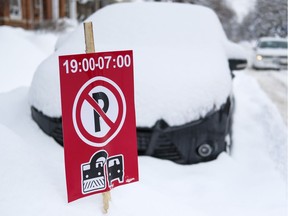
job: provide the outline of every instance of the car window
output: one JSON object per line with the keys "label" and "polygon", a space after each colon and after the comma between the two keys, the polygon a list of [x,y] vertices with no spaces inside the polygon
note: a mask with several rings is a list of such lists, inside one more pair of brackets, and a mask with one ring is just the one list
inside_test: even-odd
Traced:
{"label": "car window", "polygon": [[262,41],[264,42],[260,42],[259,47],[262,48],[283,48],[287,49],[287,42],[283,41]]}

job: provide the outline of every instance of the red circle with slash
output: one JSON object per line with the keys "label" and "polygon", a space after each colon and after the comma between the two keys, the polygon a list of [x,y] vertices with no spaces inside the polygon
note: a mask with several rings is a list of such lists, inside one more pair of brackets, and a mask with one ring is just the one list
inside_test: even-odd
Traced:
{"label": "red circle with slash", "polygon": [[[97,76],[89,80],[81,87],[76,96],[74,101],[72,113],[72,117],[74,128],[77,134],[82,141],[89,145],[97,147],[102,147],[108,144],[119,132],[123,126],[126,115],[126,103],[124,95],[120,88],[116,83],[109,79],[101,76]],[[106,114],[98,103],[91,97],[91,93],[96,87],[100,87],[112,93],[111,95],[115,99],[118,109],[113,109],[116,113],[114,120]],[[84,118],[85,114],[85,111],[83,111],[84,103],[89,104],[92,109],[90,110],[98,113],[98,114],[109,128],[106,133],[99,136],[94,135],[87,131],[87,118]]]}

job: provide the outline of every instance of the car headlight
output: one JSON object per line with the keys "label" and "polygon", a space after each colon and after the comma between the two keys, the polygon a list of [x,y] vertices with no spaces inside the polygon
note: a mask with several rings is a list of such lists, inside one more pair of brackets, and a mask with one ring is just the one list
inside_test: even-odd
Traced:
{"label": "car headlight", "polygon": [[263,58],[264,57],[260,55],[256,55],[256,59],[259,61],[261,61]]}

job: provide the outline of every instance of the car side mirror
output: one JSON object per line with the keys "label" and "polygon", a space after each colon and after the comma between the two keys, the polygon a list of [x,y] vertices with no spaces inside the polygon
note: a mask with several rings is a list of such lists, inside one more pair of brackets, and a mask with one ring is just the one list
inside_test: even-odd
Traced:
{"label": "car side mirror", "polygon": [[247,60],[245,59],[231,59],[227,60],[229,61],[229,67],[231,71],[240,70],[242,70],[246,68],[247,66]]}
{"label": "car side mirror", "polygon": [[238,70],[242,70],[246,68],[247,66],[247,59],[246,57],[247,55],[245,51],[241,46],[230,41],[227,41],[225,44],[226,52],[228,59],[230,71]]}

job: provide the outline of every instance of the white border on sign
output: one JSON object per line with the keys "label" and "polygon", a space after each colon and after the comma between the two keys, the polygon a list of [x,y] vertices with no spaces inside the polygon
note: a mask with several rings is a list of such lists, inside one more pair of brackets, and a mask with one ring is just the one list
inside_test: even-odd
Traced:
{"label": "white border on sign", "polygon": [[[119,86],[116,83],[109,79],[105,77],[101,76],[97,76],[89,80],[81,87],[76,96],[74,102],[72,110],[72,118],[73,124],[77,134],[83,142],[84,142],[89,145],[96,147],[102,147],[106,145],[118,134],[122,127],[123,126],[126,115],[126,101],[123,93]],[[78,127],[77,121],[76,118],[76,109],[78,101],[80,97],[80,96],[87,86],[91,84],[93,82],[98,80],[105,81],[114,86],[119,93],[123,104],[123,111],[122,118],[118,127],[114,133],[105,141],[102,143],[96,143],[89,140],[85,137],[82,134]]]}

